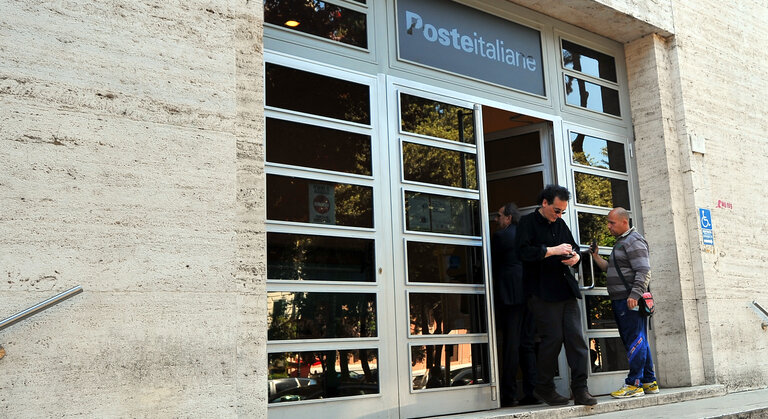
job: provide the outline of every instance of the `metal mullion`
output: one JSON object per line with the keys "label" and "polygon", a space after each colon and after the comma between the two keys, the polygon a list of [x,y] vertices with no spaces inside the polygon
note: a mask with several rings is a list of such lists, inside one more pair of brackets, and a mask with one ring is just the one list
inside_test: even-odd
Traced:
{"label": "metal mullion", "polygon": [[562,67],[561,68],[563,74],[567,74],[579,79],[596,84],[619,91],[619,83],[613,82],[606,80],[580,72]]}
{"label": "metal mullion", "polygon": [[372,130],[372,124],[365,124],[342,120],[313,114],[305,113],[297,111],[264,105],[265,112],[265,116],[268,116],[278,114],[286,116],[291,116],[301,118],[305,118],[308,120],[313,120],[320,123],[336,124],[340,124],[351,127]]}
{"label": "metal mullion", "polygon": [[368,125],[325,117],[317,115],[298,112],[280,108],[269,107],[265,107],[265,117],[284,121],[295,122],[322,128],[331,128],[337,130],[372,136],[374,129],[373,125]]}
{"label": "metal mullion", "polygon": [[272,233],[281,233],[304,234],[316,235],[330,237],[351,238],[376,239],[376,233],[375,229],[356,227],[328,225],[323,224],[301,223],[282,221],[267,221],[267,232]]}
{"label": "metal mullion", "polygon": [[350,338],[326,339],[307,339],[293,340],[271,341],[267,341],[267,350],[269,353],[282,352],[300,352],[334,350],[376,349],[380,344],[380,339],[376,337],[374,338],[357,338],[353,340]]}
{"label": "metal mullion", "polygon": [[456,141],[407,132],[400,131],[398,135],[401,143],[404,141],[417,144],[456,151],[464,152],[470,154],[477,154],[477,148],[476,144],[462,143]]}
{"label": "metal mullion", "polygon": [[627,173],[616,171],[609,169],[593,167],[594,166],[588,166],[571,161],[571,167],[574,172],[578,172],[595,175],[622,180],[629,180],[629,174]]}
{"label": "metal mullion", "polygon": [[[312,168],[304,166],[297,166],[279,163],[271,163],[265,163],[266,174],[284,175],[322,181],[329,180],[339,183],[349,183],[357,185],[372,186],[374,182],[373,176],[348,173],[338,172],[322,169]],[[313,177],[310,178],[311,175],[320,175],[326,179],[321,179]]]}
{"label": "metal mullion", "polygon": [[618,332],[618,328],[600,329],[592,329],[586,328],[587,338],[619,338]]}
{"label": "metal mullion", "polygon": [[[272,163],[265,163],[266,174],[296,177],[316,181],[325,181],[346,184],[351,184],[360,186],[373,187],[375,182],[374,178],[370,176],[357,175],[353,174],[345,174],[338,172],[333,172],[320,169],[313,169],[300,166],[294,166]],[[319,177],[316,175],[322,175]]]}
{"label": "metal mullion", "polygon": [[350,294],[363,293],[368,294],[377,292],[378,282],[372,282],[331,281],[297,280],[271,279],[267,279],[267,292],[333,292],[343,294]]}
{"label": "metal mullion", "polygon": [[413,182],[407,182],[409,183],[402,182],[402,199],[404,204],[404,195],[406,191],[411,192],[424,193],[434,195],[444,196],[457,198],[477,200],[479,201],[480,197],[479,190],[471,190],[447,187],[444,186]]}
{"label": "metal mullion", "polygon": [[405,294],[408,296],[413,293],[447,294],[464,295],[485,295],[484,288],[484,284],[464,284],[454,283],[450,284],[440,283],[407,282],[408,288]]}
{"label": "metal mullion", "polygon": [[432,335],[408,335],[408,346],[423,345],[443,345],[466,344],[486,344],[491,342],[488,337],[488,333],[472,333],[474,334]]}
{"label": "metal mullion", "polygon": [[[454,235],[449,237],[445,236],[428,236],[420,237],[421,232],[414,232],[408,231],[407,237],[403,237],[405,247],[407,250],[407,242],[424,242],[432,244],[460,245],[463,246],[478,247],[482,246],[482,242],[480,236],[464,236],[458,237]],[[442,232],[437,234],[443,234]]]}

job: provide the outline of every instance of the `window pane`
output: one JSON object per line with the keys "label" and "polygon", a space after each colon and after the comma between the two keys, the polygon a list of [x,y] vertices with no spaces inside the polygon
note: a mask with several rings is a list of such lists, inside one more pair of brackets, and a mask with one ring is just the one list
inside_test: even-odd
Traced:
{"label": "window pane", "polygon": [[453,334],[482,333],[487,332],[485,309],[485,296],[481,294],[448,294],[426,293],[409,293],[410,318],[410,334],[415,335],[430,335]]}
{"label": "window pane", "polygon": [[337,338],[375,337],[377,333],[376,328],[376,295],[372,293],[368,294],[329,292],[300,292],[274,291],[268,293],[268,340],[281,340]]}
{"label": "window pane", "polygon": [[589,295],[584,295],[587,312],[587,321],[589,329],[615,329],[617,328],[611,304],[611,300],[607,296]]}
{"label": "window pane", "polygon": [[485,384],[490,383],[488,365],[490,364],[487,344],[457,344],[453,345],[423,345],[411,347],[411,356],[412,370],[411,377],[413,390],[419,390],[433,388]]}
{"label": "window pane", "polygon": [[371,175],[371,136],[276,119],[266,118],[266,157],[268,162],[278,163],[365,175]]}
{"label": "window pane", "polygon": [[446,283],[483,284],[483,273],[482,246],[471,246],[407,241],[408,282]]}
{"label": "window pane", "polygon": [[401,126],[403,131],[465,143],[475,144],[474,131],[474,114],[472,109],[464,108],[432,100],[401,93],[400,97],[401,111]]}
{"label": "window pane", "polygon": [[562,39],[562,48],[564,67],[572,70],[579,71],[586,74],[614,82],[617,82],[615,59],[610,56]]}
{"label": "window pane", "polygon": [[274,233],[267,233],[267,279],[375,282],[374,268],[375,260],[374,240],[370,239],[344,238],[302,234]]}
{"label": "window pane", "polygon": [[623,144],[573,132],[570,132],[570,139],[572,144],[573,162],[594,167],[603,168],[626,173],[626,162]]}
{"label": "window pane", "polygon": [[565,89],[566,101],[568,104],[577,106],[600,112],[606,113],[620,117],[619,95],[617,90],[601,86],[569,75],[565,75]]}
{"label": "window pane", "polygon": [[[599,246],[612,247],[615,243],[616,239],[607,231],[607,215],[602,215],[580,212],[578,214],[579,238],[579,243],[586,246],[592,243],[593,239]],[[631,217],[629,222],[630,228],[634,225]]]}
{"label": "window pane", "polygon": [[529,174],[488,181],[488,189],[489,208],[493,211],[499,208],[507,202],[515,202],[520,207],[540,205],[540,202],[536,202],[538,195],[544,187],[543,172],[535,172]]}
{"label": "window pane", "polygon": [[593,373],[628,370],[629,368],[626,351],[620,338],[615,337],[609,338],[594,338],[590,339],[591,369]]}
{"label": "window pane", "polygon": [[628,185],[628,181],[583,173],[575,172],[574,174],[576,186],[576,199],[578,203],[609,208],[620,207],[631,210],[630,205]]}
{"label": "window pane", "polygon": [[348,184],[334,183],[267,174],[267,219],[272,220],[364,227],[373,227],[373,203],[372,188],[368,187]]}
{"label": "window pane", "polygon": [[579,212],[578,215],[579,239],[580,244],[588,245],[592,243],[593,239],[600,246],[612,247],[615,243],[615,238],[607,231],[607,215],[602,215]]}
{"label": "window pane", "polygon": [[486,162],[486,171],[491,172],[510,169],[530,165],[542,163],[539,131],[529,133],[490,141],[484,143]]}
{"label": "window pane", "polygon": [[268,354],[268,403],[296,402],[304,400],[321,399],[379,393],[378,372],[378,354],[376,348],[347,350],[302,352],[281,352]]}
{"label": "window pane", "polygon": [[326,2],[317,0],[299,1],[277,0],[264,0],[264,21],[275,25],[339,42],[367,49],[366,14]]}
{"label": "window pane", "polygon": [[404,178],[408,180],[460,188],[477,189],[476,155],[407,142],[403,142],[403,158]]}
{"label": "window pane", "polygon": [[406,228],[409,230],[464,235],[477,236],[481,234],[480,226],[479,205],[477,200],[434,195],[422,193],[405,191]]}
{"label": "window pane", "polygon": [[366,124],[370,122],[370,90],[368,86],[339,79],[290,68],[271,63],[266,63],[266,104],[269,106],[338,119]]}

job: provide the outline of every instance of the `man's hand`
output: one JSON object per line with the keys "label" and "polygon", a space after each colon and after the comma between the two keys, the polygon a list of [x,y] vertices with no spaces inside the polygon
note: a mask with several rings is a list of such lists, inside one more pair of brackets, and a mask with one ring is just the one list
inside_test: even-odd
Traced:
{"label": "man's hand", "polygon": [[580,260],[581,255],[577,252],[573,252],[573,256],[567,259],[563,259],[561,262],[566,265],[569,266],[573,266],[577,264]]}
{"label": "man's hand", "polygon": [[572,246],[567,243],[563,243],[557,246],[547,248],[547,257],[552,256],[567,256],[571,255],[572,251]]}
{"label": "man's hand", "polygon": [[627,307],[631,310],[633,310],[638,305],[638,301],[637,300],[632,298],[628,298],[627,301]]}

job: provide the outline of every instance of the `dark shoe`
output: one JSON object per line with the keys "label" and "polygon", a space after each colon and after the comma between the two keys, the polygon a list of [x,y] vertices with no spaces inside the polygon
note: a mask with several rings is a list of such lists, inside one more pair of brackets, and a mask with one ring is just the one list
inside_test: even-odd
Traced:
{"label": "dark shoe", "polygon": [[501,403],[501,407],[515,407],[519,405],[519,404],[518,400],[514,399],[506,399],[502,398]]}
{"label": "dark shoe", "polygon": [[569,399],[560,395],[554,389],[548,390],[538,389],[534,391],[534,396],[543,401],[550,406],[565,405],[569,403]]}
{"label": "dark shoe", "polygon": [[539,400],[532,395],[528,395],[523,397],[523,398],[519,400],[519,405],[532,405],[539,404],[542,402]]}
{"label": "dark shoe", "polygon": [[574,405],[580,405],[593,406],[597,404],[597,400],[589,393],[587,389],[574,390]]}

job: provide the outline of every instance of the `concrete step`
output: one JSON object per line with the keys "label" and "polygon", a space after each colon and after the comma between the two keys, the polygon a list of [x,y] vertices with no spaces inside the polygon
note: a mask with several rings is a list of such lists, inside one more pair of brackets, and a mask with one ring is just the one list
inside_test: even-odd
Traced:
{"label": "concrete step", "polygon": [[439,417],[445,419],[505,419],[509,418],[546,419],[576,418],[581,417],[626,419],[631,418],[673,418],[677,419],[694,418],[747,418],[768,417],[768,389],[728,394],[724,385],[707,385],[703,386],[678,388],[662,388],[658,394],[628,399],[615,399],[610,396],[598,396],[598,405],[591,407],[570,405],[561,407],[552,407],[545,405],[515,407]]}

